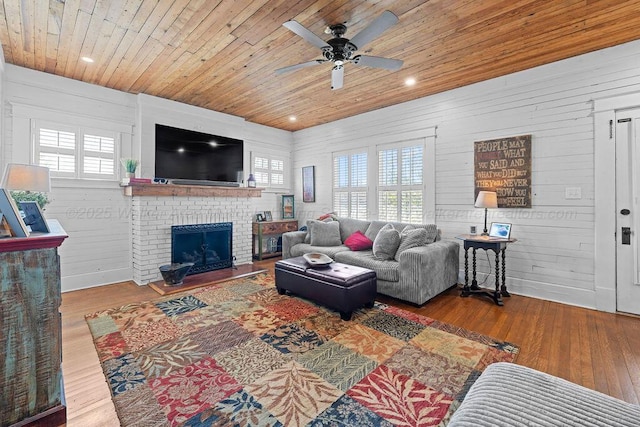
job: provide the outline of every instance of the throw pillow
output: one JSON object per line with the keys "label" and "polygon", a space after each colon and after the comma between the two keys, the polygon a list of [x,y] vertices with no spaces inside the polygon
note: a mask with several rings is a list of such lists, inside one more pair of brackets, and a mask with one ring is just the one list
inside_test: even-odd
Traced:
{"label": "throw pillow", "polygon": [[322,222],[324,223],[334,221],[334,220],[332,216],[326,216],[326,218],[323,214],[323,219],[312,220],[308,220],[306,230],[307,228],[307,233],[305,237],[304,243],[310,244],[311,240],[310,225],[311,222]]}
{"label": "throw pillow", "polygon": [[399,261],[400,254],[406,250],[414,247],[423,246],[427,243],[428,235],[427,230],[423,228],[415,228],[411,226],[406,226],[400,234],[400,243],[394,257],[396,261]]}
{"label": "throw pillow", "polygon": [[340,246],[342,242],[340,237],[339,224],[337,221],[326,222],[316,221],[310,221],[309,226],[310,224],[310,244],[314,246]]}
{"label": "throw pillow", "polygon": [[375,258],[383,260],[392,260],[394,257],[400,243],[400,234],[390,223],[381,228],[376,237],[373,244],[373,254]]}
{"label": "throw pillow", "polygon": [[360,231],[358,230],[346,239],[344,243],[350,250],[355,251],[359,251],[364,250],[371,249],[374,243]]}

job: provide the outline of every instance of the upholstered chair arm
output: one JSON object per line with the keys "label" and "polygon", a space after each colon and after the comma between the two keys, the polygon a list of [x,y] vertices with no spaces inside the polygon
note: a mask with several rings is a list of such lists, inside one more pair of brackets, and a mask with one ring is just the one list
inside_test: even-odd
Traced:
{"label": "upholstered chair arm", "polygon": [[460,246],[458,242],[452,241],[440,240],[427,245],[409,249],[401,253],[399,257],[399,271],[400,287],[406,294],[401,298],[419,305],[457,283],[459,268],[459,254]]}
{"label": "upholstered chair arm", "polygon": [[290,251],[293,246],[300,243],[303,243],[307,233],[306,231],[295,231],[291,232],[287,232],[282,234],[282,259],[292,258],[292,256]]}

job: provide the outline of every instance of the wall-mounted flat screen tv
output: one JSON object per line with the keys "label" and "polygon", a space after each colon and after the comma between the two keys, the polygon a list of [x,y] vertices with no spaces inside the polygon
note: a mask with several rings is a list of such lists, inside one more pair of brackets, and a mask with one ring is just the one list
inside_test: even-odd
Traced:
{"label": "wall-mounted flat screen tv", "polygon": [[243,181],[243,141],[236,139],[156,124],[155,129],[155,178],[198,180],[233,183]]}

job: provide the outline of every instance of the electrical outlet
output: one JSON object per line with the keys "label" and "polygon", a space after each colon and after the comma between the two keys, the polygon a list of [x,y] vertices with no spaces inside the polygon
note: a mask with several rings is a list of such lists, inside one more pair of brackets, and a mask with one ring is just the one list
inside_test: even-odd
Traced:
{"label": "electrical outlet", "polygon": [[565,199],[568,200],[578,200],[582,198],[581,193],[581,187],[566,187],[565,190]]}

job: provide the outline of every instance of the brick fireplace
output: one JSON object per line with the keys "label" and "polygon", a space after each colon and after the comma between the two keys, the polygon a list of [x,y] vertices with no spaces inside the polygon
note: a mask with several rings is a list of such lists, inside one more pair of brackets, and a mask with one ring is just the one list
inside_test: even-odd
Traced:
{"label": "brick fireplace", "polygon": [[132,237],[133,259],[133,277],[135,282],[141,286],[162,279],[158,267],[171,262],[171,227],[177,225],[185,225],[229,222],[233,224],[232,254],[236,259],[236,265],[248,264],[252,263],[251,244],[251,221],[253,209],[250,197],[260,197],[261,190],[240,188],[197,187],[155,184],[146,184],[127,187],[124,193],[132,197]]}

